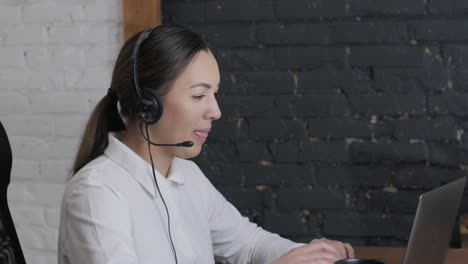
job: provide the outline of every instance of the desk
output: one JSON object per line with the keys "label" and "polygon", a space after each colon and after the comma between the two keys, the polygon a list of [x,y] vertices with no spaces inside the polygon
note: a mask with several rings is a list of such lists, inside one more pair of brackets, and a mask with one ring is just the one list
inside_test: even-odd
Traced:
{"label": "desk", "polygon": [[[403,260],[405,251],[405,248],[387,247],[354,247],[355,251],[357,257],[370,258],[378,258],[386,260],[388,264],[403,264]],[[468,264],[468,249],[464,248],[462,249],[449,249],[446,259],[444,264]]]}

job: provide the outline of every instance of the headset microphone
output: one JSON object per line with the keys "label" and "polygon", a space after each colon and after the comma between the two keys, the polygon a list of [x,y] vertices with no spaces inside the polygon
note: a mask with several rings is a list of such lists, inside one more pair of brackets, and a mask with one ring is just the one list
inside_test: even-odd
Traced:
{"label": "headset microphone", "polygon": [[161,144],[155,143],[151,141],[150,142],[151,145],[160,146],[168,146],[185,147],[192,147],[194,145],[193,141],[186,141],[175,144]]}
{"label": "headset microphone", "polygon": [[[162,144],[156,143],[151,141],[148,137],[149,132],[148,131],[146,136],[142,129],[143,124],[140,124],[140,131],[146,141],[150,144],[156,146],[168,146],[185,147],[191,147],[194,145],[193,141],[186,141],[174,144]],[[145,128],[149,127],[147,126],[149,125],[145,125]]]}

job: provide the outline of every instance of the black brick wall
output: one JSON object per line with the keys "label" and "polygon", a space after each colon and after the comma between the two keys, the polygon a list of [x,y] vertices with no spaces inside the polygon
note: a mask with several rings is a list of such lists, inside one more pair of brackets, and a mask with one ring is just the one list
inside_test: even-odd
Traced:
{"label": "black brick wall", "polygon": [[[468,1],[425,0],[219,0],[167,0],[162,2],[164,22],[170,21],[186,25],[206,36],[214,45],[222,73],[222,82],[219,99],[224,118],[215,123],[213,132],[197,162],[210,179],[241,212],[266,229],[295,240],[305,242],[320,236],[344,240],[357,245],[406,245],[419,195],[423,192],[464,175],[468,156]],[[464,199],[461,210],[468,213],[468,194]],[[451,245],[457,246],[459,239],[455,234]]]}

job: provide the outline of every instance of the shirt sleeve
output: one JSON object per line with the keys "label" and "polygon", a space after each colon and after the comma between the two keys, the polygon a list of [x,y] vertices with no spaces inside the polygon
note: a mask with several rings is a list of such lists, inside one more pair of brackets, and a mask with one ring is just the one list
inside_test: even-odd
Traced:
{"label": "shirt sleeve", "polygon": [[66,257],[71,264],[80,264],[84,263],[91,264],[129,264],[138,263],[133,245],[129,207],[111,190],[104,186],[87,184],[74,190],[68,198],[66,202],[66,241],[64,246],[66,250]]}
{"label": "shirt sleeve", "polygon": [[278,235],[265,230],[248,220],[248,218],[242,216],[236,208],[230,203],[210,183],[210,190],[212,197],[212,205],[211,212],[209,216],[209,222],[214,253],[217,259],[225,263],[269,264],[293,248],[302,245],[293,242]]}

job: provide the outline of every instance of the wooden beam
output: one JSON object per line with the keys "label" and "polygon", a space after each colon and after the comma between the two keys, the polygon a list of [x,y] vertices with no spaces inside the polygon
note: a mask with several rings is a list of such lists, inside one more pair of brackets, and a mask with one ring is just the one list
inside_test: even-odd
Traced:
{"label": "wooden beam", "polygon": [[123,36],[125,41],[134,34],[140,31],[150,28],[154,27],[161,24],[161,0],[123,0]]}

